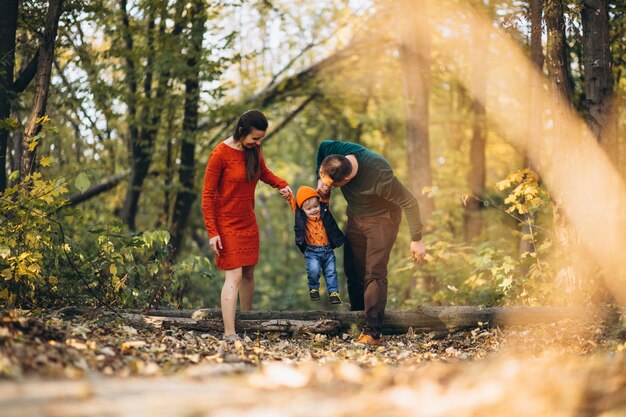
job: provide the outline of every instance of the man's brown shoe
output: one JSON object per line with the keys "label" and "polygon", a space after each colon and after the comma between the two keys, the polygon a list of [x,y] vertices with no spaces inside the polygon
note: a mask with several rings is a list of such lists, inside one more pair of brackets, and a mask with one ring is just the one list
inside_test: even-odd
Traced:
{"label": "man's brown shoe", "polygon": [[359,344],[370,346],[376,346],[380,344],[381,342],[381,338],[375,338],[369,334],[361,333],[357,339],[354,343]]}

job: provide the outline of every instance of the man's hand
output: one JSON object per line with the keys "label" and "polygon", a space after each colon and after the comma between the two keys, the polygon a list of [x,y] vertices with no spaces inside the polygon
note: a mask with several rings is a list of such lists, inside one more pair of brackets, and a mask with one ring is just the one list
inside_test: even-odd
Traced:
{"label": "man's hand", "polygon": [[423,261],[426,255],[426,249],[422,239],[419,241],[412,241],[410,245],[410,249],[412,254],[413,259],[419,264]]}
{"label": "man's hand", "polygon": [[279,190],[279,192],[284,199],[289,200],[289,198],[292,193],[292,191],[288,184],[287,186]]}
{"label": "man's hand", "polygon": [[210,246],[213,251],[219,256],[219,250],[223,249],[222,248],[222,245],[220,236],[218,235],[210,239]]}
{"label": "man's hand", "polygon": [[332,187],[325,185],[322,179],[318,180],[317,192],[320,196],[321,198],[325,199],[329,199],[330,197],[331,189]]}

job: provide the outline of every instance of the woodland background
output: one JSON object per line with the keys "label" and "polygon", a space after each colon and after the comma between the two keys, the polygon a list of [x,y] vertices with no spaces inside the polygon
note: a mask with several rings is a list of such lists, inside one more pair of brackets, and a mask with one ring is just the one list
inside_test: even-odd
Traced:
{"label": "woodland background", "polygon": [[[509,104],[528,129],[520,134],[534,140],[572,134],[573,128],[559,123],[559,114],[544,107],[535,91],[542,91],[576,112],[587,125],[622,178],[626,173],[626,77],[626,3],[606,0],[442,0],[437,2],[400,0],[237,1],[165,0],[28,1],[4,0],[0,6],[0,304],[25,308],[72,305],[218,307],[222,279],[210,254],[199,203],[206,160],[214,146],[229,136],[235,119],[244,109],[259,108],[271,122],[263,147],[268,166],[293,186],[314,185],[316,145],[327,138],[357,142],[387,157],[399,178],[418,196],[427,230],[428,263],[417,268],[409,259],[407,226],[403,225],[391,259],[389,308],[405,309],[421,305],[586,304],[609,300],[599,266],[586,260],[584,244],[528,159],[528,149],[512,143],[489,111],[489,103],[502,99],[497,68],[504,68],[529,95],[520,99],[530,111],[518,113],[515,103]],[[262,250],[256,276],[255,309],[310,309],[306,293],[304,261],[293,242],[293,217],[276,191],[260,183],[256,200]],[[488,33],[499,33],[515,44],[543,77],[538,87],[526,71],[507,68],[513,59],[492,46],[498,39]],[[451,9],[460,21],[474,13],[489,23],[483,28],[456,25],[439,12]],[[343,199],[336,195],[331,204],[341,226],[345,222]],[[338,266],[344,253],[337,249]]]}

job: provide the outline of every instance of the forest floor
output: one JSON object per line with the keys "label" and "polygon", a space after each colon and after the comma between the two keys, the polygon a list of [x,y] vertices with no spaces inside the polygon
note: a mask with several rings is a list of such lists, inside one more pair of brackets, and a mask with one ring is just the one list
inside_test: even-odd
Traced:
{"label": "forest floor", "polygon": [[304,334],[293,337],[274,333],[246,335],[241,342],[223,342],[215,334],[164,328],[97,312],[67,318],[50,313],[27,316],[14,312],[2,312],[0,318],[0,413],[3,417],[44,416],[203,416],[219,417],[346,416],[370,415],[381,416],[626,416],[626,338],[621,324],[608,326],[592,319],[584,324],[565,320],[557,323],[500,329],[483,327],[447,335],[409,333],[401,336],[385,336],[382,346],[365,348],[353,343],[353,335],[344,334],[334,337]]}

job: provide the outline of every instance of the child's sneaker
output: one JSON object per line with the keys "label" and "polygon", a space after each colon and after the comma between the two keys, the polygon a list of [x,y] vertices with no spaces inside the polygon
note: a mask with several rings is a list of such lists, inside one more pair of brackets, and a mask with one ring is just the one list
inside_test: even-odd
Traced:
{"label": "child's sneaker", "polygon": [[313,289],[309,290],[309,297],[311,301],[319,301],[320,299],[320,294],[318,289]]}
{"label": "child's sneaker", "polygon": [[330,304],[341,304],[341,300],[340,296],[338,292],[332,292],[331,294],[330,292],[329,298]]}

